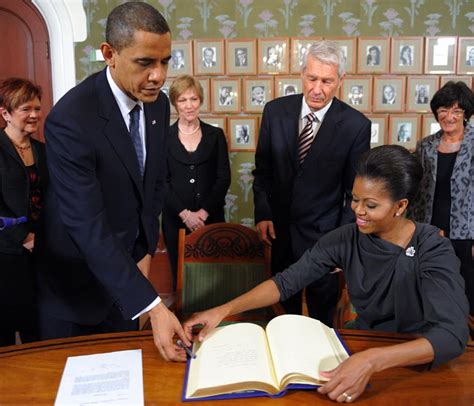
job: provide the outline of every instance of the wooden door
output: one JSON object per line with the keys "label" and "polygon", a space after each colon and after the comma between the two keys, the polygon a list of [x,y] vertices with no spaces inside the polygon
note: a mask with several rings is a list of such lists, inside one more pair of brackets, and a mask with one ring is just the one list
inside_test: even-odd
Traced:
{"label": "wooden door", "polygon": [[[43,90],[42,104],[43,112],[43,121],[53,105],[50,59],[49,54],[49,38],[47,28],[42,16],[30,0],[0,0],[0,53],[2,62],[0,64],[0,80],[13,76],[27,78],[41,86]],[[42,129],[37,138],[44,140]],[[4,127],[5,123],[1,120],[0,127]]]}

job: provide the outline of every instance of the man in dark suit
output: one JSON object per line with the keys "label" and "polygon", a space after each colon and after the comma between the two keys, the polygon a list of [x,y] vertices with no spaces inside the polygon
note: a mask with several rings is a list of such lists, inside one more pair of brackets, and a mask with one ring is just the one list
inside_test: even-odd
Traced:
{"label": "man in dark suit", "polygon": [[166,79],[167,66],[171,56],[171,38],[168,25],[159,12],[145,3],[126,3],[112,10],[107,20],[106,41],[100,47],[107,65],[105,70],[88,78],[70,91],[55,105],[47,120],[45,130],[51,186],[45,206],[45,228],[39,252],[45,252],[39,274],[41,329],[43,339],[137,329],[139,315],[149,312],[156,345],[164,359],[185,360],[185,353],[171,341],[176,332],[187,345],[187,340],[177,319],[165,306],[146,277],[159,235],[158,217],[162,208],[166,168],[165,144],[169,121],[169,101],[159,92]]}
{"label": "man in dark suit", "polygon": [[215,55],[215,48],[211,47],[207,47],[203,49],[203,58],[202,63],[203,67],[214,67],[216,66]]}
{"label": "man in dark suit", "polygon": [[[255,159],[254,182],[255,222],[261,241],[272,246],[272,273],[278,273],[293,263],[324,234],[354,219],[351,209],[352,189],[355,165],[359,156],[370,147],[370,121],[360,113],[334,97],[344,78],[343,52],[334,42],[322,41],[312,45],[306,54],[302,66],[303,93],[279,98],[267,103],[264,109]],[[333,274],[312,284],[307,290],[307,302],[309,314],[327,324],[332,326],[332,318],[337,300],[338,286],[337,275]],[[301,314],[302,308],[300,293],[282,304],[288,312]],[[316,116],[314,121],[308,120],[312,113]]]}

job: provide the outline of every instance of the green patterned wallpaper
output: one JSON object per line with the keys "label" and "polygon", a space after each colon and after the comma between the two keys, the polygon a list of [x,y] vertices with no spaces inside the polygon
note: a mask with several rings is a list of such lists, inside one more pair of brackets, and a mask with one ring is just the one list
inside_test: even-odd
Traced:
{"label": "green patterned wallpaper", "polygon": [[[448,35],[465,36],[474,36],[474,0],[468,0],[201,0],[145,0],[162,12],[171,27],[173,39],[182,40],[209,38],[260,38],[280,36],[288,37],[327,36],[440,36]],[[253,226],[252,170],[254,166],[254,154],[250,152],[231,152],[232,182],[226,200],[225,213],[228,221]],[[118,0],[83,0],[87,18],[87,40],[76,44],[75,52],[78,81],[103,68],[103,63],[92,61],[90,56],[103,40],[106,18],[111,9],[125,1]]]}

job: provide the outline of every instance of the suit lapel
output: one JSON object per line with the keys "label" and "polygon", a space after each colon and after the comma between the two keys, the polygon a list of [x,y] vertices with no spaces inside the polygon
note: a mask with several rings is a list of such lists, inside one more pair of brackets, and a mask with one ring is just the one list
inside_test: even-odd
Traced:
{"label": "suit lapel", "polygon": [[20,157],[16,151],[14,146],[12,142],[10,140],[5,132],[5,131],[0,129],[0,144],[2,148],[3,149],[10,155],[23,167],[23,163]]}
{"label": "suit lapel", "polygon": [[108,84],[104,70],[97,77],[98,94],[100,99],[99,104],[100,108],[99,115],[107,121],[104,130],[104,134],[110,144],[111,147],[116,153],[128,171],[143,200],[143,192],[142,179],[132,140],[114,96]]}
{"label": "suit lapel", "polygon": [[146,141],[146,156],[145,171],[144,175],[146,184],[147,174],[156,173],[155,168],[157,165],[157,160],[161,157],[165,156],[164,152],[158,150],[159,146],[159,141],[164,136],[163,132],[166,126],[167,125],[160,125],[159,120],[163,120],[164,115],[160,115],[159,108],[157,103],[148,103],[144,104],[145,122],[146,133],[145,137]]}
{"label": "suit lapel", "polygon": [[[302,95],[300,94],[295,96],[294,95],[295,102],[292,101],[286,104],[285,114],[281,118],[281,123],[283,131],[284,138],[287,145],[287,149],[289,158],[296,168],[298,165],[297,156],[299,129],[299,120],[301,112],[302,99]],[[296,102],[297,98],[300,101]]]}
{"label": "suit lapel", "polygon": [[334,137],[338,134],[336,126],[339,120],[340,105],[338,100],[334,98],[331,106],[327,112],[317,132],[315,139],[314,139],[303,164],[303,167],[310,164],[312,162],[317,161],[319,157],[324,151],[328,151],[329,145]]}

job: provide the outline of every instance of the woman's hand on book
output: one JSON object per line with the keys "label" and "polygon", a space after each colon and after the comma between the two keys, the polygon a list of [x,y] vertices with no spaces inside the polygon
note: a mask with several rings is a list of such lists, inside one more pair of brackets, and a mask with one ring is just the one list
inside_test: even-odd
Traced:
{"label": "woman's hand on book", "polygon": [[192,331],[194,326],[200,325],[204,326],[200,332],[199,331],[198,340],[201,342],[210,331],[220,324],[220,322],[229,314],[225,309],[225,304],[202,312],[194,313],[183,325],[184,330],[189,340],[192,340]]}
{"label": "woman's hand on book", "polygon": [[329,398],[338,402],[352,402],[363,393],[371,376],[376,370],[375,364],[373,358],[373,351],[368,350],[354,354],[336,368],[330,371],[320,372],[322,376],[330,380],[318,389],[318,393],[327,394]]}

